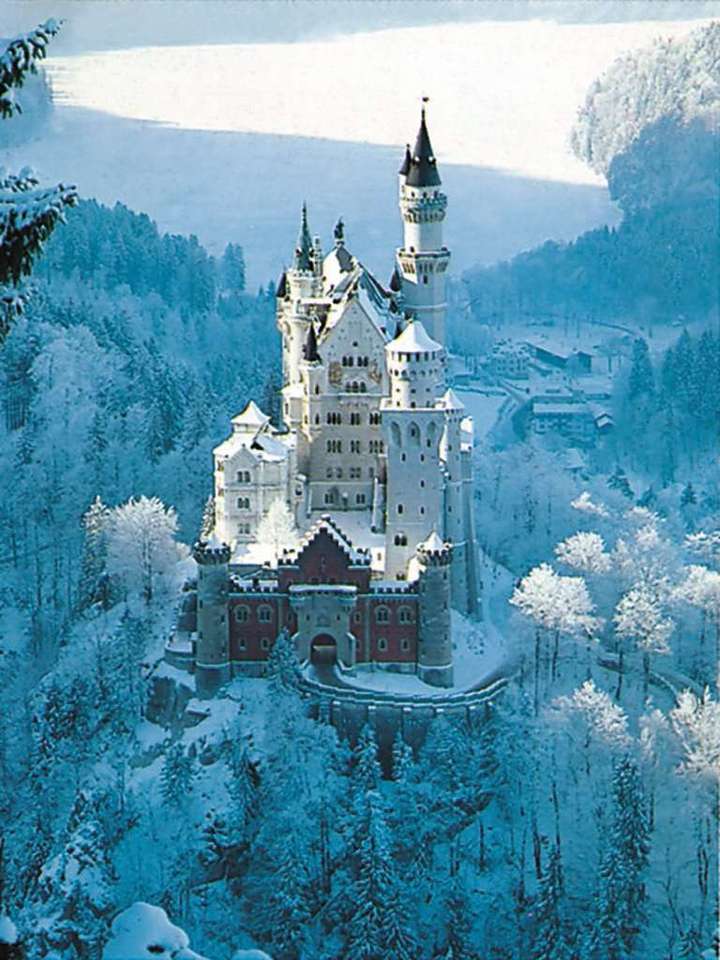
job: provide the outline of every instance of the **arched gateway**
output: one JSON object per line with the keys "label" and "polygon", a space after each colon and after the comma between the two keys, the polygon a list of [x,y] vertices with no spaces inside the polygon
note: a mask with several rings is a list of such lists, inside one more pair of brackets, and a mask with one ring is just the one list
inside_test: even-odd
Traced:
{"label": "arched gateway", "polygon": [[337,661],[337,644],[335,638],[327,633],[320,633],[314,637],[311,643],[310,654],[310,660],[313,665],[334,665]]}

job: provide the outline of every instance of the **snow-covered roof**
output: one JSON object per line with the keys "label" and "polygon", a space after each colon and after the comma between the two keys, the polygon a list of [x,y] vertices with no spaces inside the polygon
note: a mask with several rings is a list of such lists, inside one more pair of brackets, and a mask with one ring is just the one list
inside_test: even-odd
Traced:
{"label": "snow-covered roof", "polygon": [[455,411],[465,411],[465,406],[453,390],[449,388],[442,397],[439,404],[441,406],[446,410]]}
{"label": "snow-covered roof", "polygon": [[338,245],[323,259],[323,279],[326,289],[334,288],[340,282],[344,275],[352,270],[356,264],[355,258],[351,255],[343,245]]}
{"label": "snow-covered roof", "polygon": [[394,353],[437,352],[443,350],[442,346],[431,338],[427,333],[421,321],[415,319],[410,321],[400,335],[388,344],[386,349]]}
{"label": "snow-covered roof", "polygon": [[215,457],[222,460],[234,456],[238,451],[243,450],[256,461],[271,462],[281,462],[287,458],[289,448],[292,444],[294,437],[290,434],[275,435],[269,431],[269,419],[266,425],[255,431],[235,432],[213,450]]}
{"label": "snow-covered roof", "polygon": [[254,401],[250,400],[242,411],[231,420],[232,424],[236,427],[242,427],[248,430],[256,430],[262,428],[270,421],[270,417],[263,413]]}
{"label": "snow-covered roof", "polygon": [[427,552],[438,552],[444,550],[446,545],[434,528],[430,535],[418,546]]}
{"label": "snow-covered roof", "polygon": [[590,415],[590,411],[587,405],[583,403],[564,403],[535,401],[533,405],[533,411],[534,415],[555,416],[574,417]]}
{"label": "snow-covered roof", "polygon": [[356,548],[353,543],[332,518],[330,514],[322,514],[319,519],[315,521],[302,537],[297,547],[286,555],[286,559],[290,562],[296,561],[307,547],[315,540],[319,533],[323,531],[346,553],[351,563],[368,563],[368,551]]}

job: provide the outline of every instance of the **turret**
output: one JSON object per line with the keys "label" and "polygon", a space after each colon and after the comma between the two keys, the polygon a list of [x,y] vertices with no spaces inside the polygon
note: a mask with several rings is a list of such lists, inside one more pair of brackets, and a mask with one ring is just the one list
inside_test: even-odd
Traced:
{"label": "turret", "polygon": [[453,551],[451,545],[440,538],[434,529],[428,538],[418,545],[416,554],[420,569],[418,584],[418,676],[425,682],[434,686],[448,687],[453,685],[453,666],[450,609],[450,570]]}
{"label": "turret", "polygon": [[197,595],[197,637],[195,655],[196,689],[199,697],[210,697],[231,678],[229,643],[229,625],[228,604],[229,582],[228,569],[231,553],[229,546],[212,535],[209,539],[197,542],[193,548],[193,556],[198,566]]}
{"label": "turret", "polygon": [[407,149],[399,174],[399,203],[404,225],[404,245],[397,250],[397,264],[402,277],[402,289],[405,305],[417,318],[422,320],[430,335],[441,344],[445,345],[445,316],[446,306],[445,277],[451,253],[443,244],[443,227],[447,206],[447,196],[440,191],[441,181],[426,122],[425,98],[424,97],[420,126],[412,153]]}

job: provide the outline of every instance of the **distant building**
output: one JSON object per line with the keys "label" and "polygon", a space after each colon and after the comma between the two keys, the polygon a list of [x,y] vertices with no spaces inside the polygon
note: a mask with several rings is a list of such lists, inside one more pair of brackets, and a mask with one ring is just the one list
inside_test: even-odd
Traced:
{"label": "distant building", "polygon": [[527,344],[504,339],[494,343],[490,353],[489,362],[492,373],[499,378],[516,379],[527,379],[529,374],[530,351]]}
{"label": "distant building", "polygon": [[539,340],[532,339],[524,342],[534,360],[547,366],[577,375],[592,372],[594,355],[588,351],[571,347],[558,342]]}

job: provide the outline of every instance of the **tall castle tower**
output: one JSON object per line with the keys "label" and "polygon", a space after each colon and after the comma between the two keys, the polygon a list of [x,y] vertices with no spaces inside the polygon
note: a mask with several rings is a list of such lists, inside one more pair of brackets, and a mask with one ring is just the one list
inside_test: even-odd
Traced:
{"label": "tall castle tower", "polygon": [[386,440],[387,470],[386,493],[386,575],[396,579],[405,579],[408,563],[414,554],[416,545],[425,539],[438,524],[443,513],[443,476],[440,464],[440,446],[445,420],[444,411],[436,403],[444,381],[444,348],[430,337],[419,320],[411,320],[402,333],[385,347],[390,381],[390,396],[382,401],[382,422]]}
{"label": "tall castle tower", "polygon": [[450,608],[450,571],[453,549],[450,544],[441,540],[434,530],[429,537],[417,547],[417,555],[420,565],[418,584],[419,610],[418,637],[418,676],[427,683],[436,686],[447,687],[453,685],[453,665]]}
{"label": "tall castle tower", "polygon": [[412,315],[421,320],[430,336],[441,345],[445,346],[445,320],[446,302],[445,277],[451,253],[443,243],[443,222],[446,216],[447,196],[440,191],[441,181],[426,124],[425,109],[423,105],[420,126],[413,151],[408,147],[399,174],[399,203],[404,225],[404,245],[396,251],[396,257],[404,306]]}
{"label": "tall castle tower", "polygon": [[200,697],[212,696],[218,689],[230,680],[229,620],[228,609],[229,585],[228,566],[231,554],[230,548],[213,535],[209,540],[196,543],[193,549],[193,555],[198,565],[197,602],[197,637],[195,654],[197,691]]}

